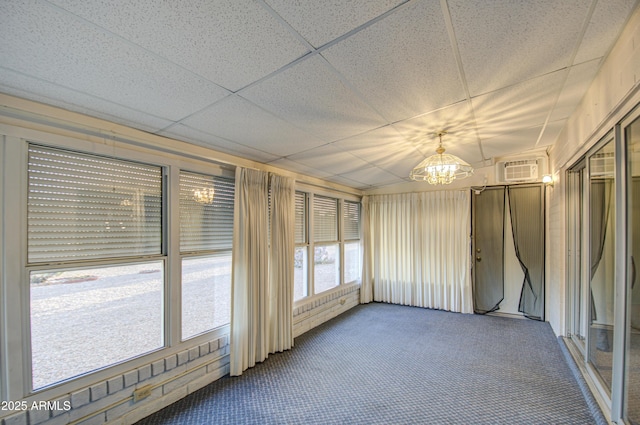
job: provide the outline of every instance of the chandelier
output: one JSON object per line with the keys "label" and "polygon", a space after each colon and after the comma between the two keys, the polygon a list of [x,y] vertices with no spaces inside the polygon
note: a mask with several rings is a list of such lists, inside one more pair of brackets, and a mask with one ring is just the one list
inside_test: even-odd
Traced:
{"label": "chandelier", "polygon": [[207,205],[213,203],[214,196],[215,192],[213,187],[207,187],[209,188],[195,189],[193,192],[193,198],[196,202]]}
{"label": "chandelier", "polygon": [[410,179],[417,181],[426,181],[431,184],[449,184],[457,178],[464,178],[473,174],[473,169],[468,163],[453,155],[445,154],[445,150],[442,146],[442,137],[446,132],[442,131],[436,134],[439,136],[439,145],[436,150],[436,154],[427,158],[417,165],[410,173]]}

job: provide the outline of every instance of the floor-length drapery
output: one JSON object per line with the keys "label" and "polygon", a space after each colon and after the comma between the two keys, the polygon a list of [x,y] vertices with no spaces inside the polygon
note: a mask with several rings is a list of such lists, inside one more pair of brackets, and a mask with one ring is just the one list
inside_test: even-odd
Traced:
{"label": "floor-length drapery", "polygon": [[[230,371],[231,376],[241,375],[243,371],[266,359],[269,353],[290,348],[293,343],[292,320],[293,286],[293,217],[294,213],[293,182],[289,179],[272,176],[273,184],[271,188],[272,204],[269,208],[270,175],[262,171],[239,168],[236,172],[236,191],[233,252]],[[269,242],[269,227],[271,223],[271,246]]]}
{"label": "floor-length drapery", "polygon": [[472,304],[469,260],[470,238],[470,195],[468,191],[441,191],[433,192],[387,195],[370,195],[367,200],[369,208],[369,237],[365,239],[365,252],[371,251],[371,263],[370,268],[373,280],[373,299],[378,301],[468,313],[472,312]]}
{"label": "floor-length drapery", "polygon": [[370,230],[370,221],[369,216],[370,212],[369,203],[369,196],[364,195],[362,199],[361,204],[361,228],[363,252],[362,271],[362,282],[360,292],[360,303],[363,304],[369,303],[373,301],[373,282],[372,269],[373,265],[372,250],[372,245],[370,242],[371,235]]}
{"label": "floor-length drapery", "polygon": [[524,274],[524,279],[520,299],[518,311],[522,312],[526,317],[537,320],[544,320],[544,287],[545,277],[544,270],[545,266],[544,255],[544,187],[537,185],[535,186],[513,186],[508,188],[509,203],[515,252]]}
{"label": "floor-length drapery", "polygon": [[278,352],[290,349],[293,345],[293,300],[295,244],[294,240],[295,220],[295,181],[291,178],[272,174],[270,181],[271,195],[270,264],[269,284],[270,290],[269,306],[270,336],[269,353]]}

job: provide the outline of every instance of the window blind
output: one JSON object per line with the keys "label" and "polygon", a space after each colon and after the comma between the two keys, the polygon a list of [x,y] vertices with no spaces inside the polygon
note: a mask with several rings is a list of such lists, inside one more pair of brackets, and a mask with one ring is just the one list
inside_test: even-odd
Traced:
{"label": "window blind", "polygon": [[314,241],[317,242],[332,242],[338,240],[338,229],[337,225],[338,209],[338,200],[333,198],[318,196],[313,197]]}
{"label": "window blind", "polygon": [[343,224],[344,228],[343,232],[344,240],[360,240],[360,204],[356,202],[344,201],[343,206]]}
{"label": "window blind", "polygon": [[180,252],[191,252],[207,250],[228,250],[232,249],[233,231],[234,200],[235,184],[233,179],[181,171],[180,176]]}
{"label": "window blind", "polygon": [[28,261],[31,263],[162,254],[162,171],[161,167],[34,145],[30,145],[28,152]]}
{"label": "window blind", "polygon": [[306,193],[302,192],[295,192],[295,243],[298,244],[307,243],[306,230]]}

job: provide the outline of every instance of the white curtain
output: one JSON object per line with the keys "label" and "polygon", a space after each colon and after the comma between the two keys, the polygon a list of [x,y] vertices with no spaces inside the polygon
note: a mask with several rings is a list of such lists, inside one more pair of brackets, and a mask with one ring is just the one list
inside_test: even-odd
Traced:
{"label": "white curtain", "polygon": [[271,175],[271,238],[270,261],[270,296],[269,300],[270,322],[270,352],[279,352],[289,349],[293,346],[293,300],[295,244],[294,240],[295,226],[295,184],[293,179],[281,176]]}
{"label": "white curtain", "polygon": [[[271,221],[269,214],[269,174],[258,170],[238,168],[236,172],[236,198],[235,202],[232,285],[230,375],[234,376],[241,375],[243,371],[266,359],[270,352],[286,350],[293,345],[292,321],[294,244],[293,239],[294,193],[291,179],[273,175]],[[271,226],[271,253],[269,241],[269,222]]]}
{"label": "white curtain", "polygon": [[360,303],[363,304],[370,303],[373,299],[373,278],[372,274],[373,264],[373,248],[370,242],[371,238],[370,225],[370,218],[369,198],[368,196],[364,196],[361,202],[361,220],[362,238],[363,250],[362,273],[362,282],[360,292]]}
{"label": "white curtain", "polygon": [[470,270],[470,191],[440,191],[436,192],[364,196],[369,210],[368,236],[365,240],[364,254],[370,253],[369,270],[363,274],[363,278],[371,272],[373,284],[373,300],[378,301],[468,313],[473,312]]}

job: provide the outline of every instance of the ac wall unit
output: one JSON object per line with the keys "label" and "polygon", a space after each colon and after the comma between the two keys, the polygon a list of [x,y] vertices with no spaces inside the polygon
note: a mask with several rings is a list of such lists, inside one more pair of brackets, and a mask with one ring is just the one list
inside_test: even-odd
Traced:
{"label": "ac wall unit", "polygon": [[547,159],[543,157],[537,157],[539,158],[520,159],[508,161],[503,161],[496,163],[496,181],[503,183],[519,183],[540,181],[546,172],[547,166]]}
{"label": "ac wall unit", "polygon": [[615,170],[614,160],[614,156],[613,152],[609,152],[605,153],[599,153],[594,155],[590,160],[590,168],[589,170],[591,177],[613,178]]}

